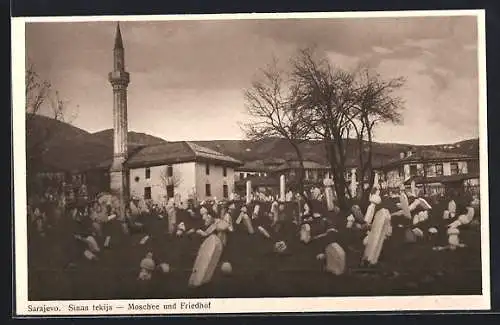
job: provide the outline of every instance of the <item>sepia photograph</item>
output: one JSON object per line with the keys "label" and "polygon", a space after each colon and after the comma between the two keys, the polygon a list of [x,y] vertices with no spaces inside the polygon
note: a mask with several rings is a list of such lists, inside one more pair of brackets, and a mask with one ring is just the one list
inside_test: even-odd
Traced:
{"label": "sepia photograph", "polygon": [[[16,292],[18,313],[41,314],[149,313],[372,310],[489,309],[489,250],[484,11],[467,11],[301,14],[105,17],[19,18],[13,26],[17,47],[13,47],[15,179]],[[456,303],[439,297],[466,299]]]}

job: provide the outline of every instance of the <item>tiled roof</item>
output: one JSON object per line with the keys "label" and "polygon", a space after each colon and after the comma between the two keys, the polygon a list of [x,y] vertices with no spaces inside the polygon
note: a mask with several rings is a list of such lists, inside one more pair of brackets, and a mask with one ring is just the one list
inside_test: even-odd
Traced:
{"label": "tiled roof", "polygon": [[256,177],[251,177],[244,179],[236,181],[235,184],[237,186],[243,186],[245,185],[247,180],[251,181],[252,186],[267,186],[271,187],[275,186],[279,186],[279,178],[275,177],[262,177],[254,176]]}
{"label": "tiled roof", "polygon": [[[111,167],[113,160],[112,154],[112,150],[110,150],[110,152],[106,155],[108,156],[106,159],[102,160],[97,164],[93,167],[95,168],[100,169],[108,169]],[[145,147],[146,147],[146,145],[138,144],[131,144],[129,143],[127,147],[128,147],[128,153],[129,157],[133,156],[134,154]]]}
{"label": "tiled roof", "polygon": [[385,166],[391,166],[399,164],[411,162],[430,161],[442,161],[464,159],[474,159],[474,157],[467,155],[458,153],[454,153],[436,150],[420,150],[402,159],[398,157],[390,160]]}
{"label": "tiled roof", "polygon": [[150,166],[164,164],[169,164],[196,161],[216,161],[225,163],[231,165],[240,165],[241,162],[233,158],[213,150],[185,141],[178,142],[169,142],[164,144],[149,146],[147,146],[139,150],[134,154],[130,156],[126,163],[130,167]]}
{"label": "tiled roof", "polygon": [[265,172],[270,170],[269,166],[266,166],[262,160],[257,160],[255,161],[250,161],[246,162],[241,166],[236,169],[237,171],[241,171],[260,172]]}
{"label": "tiled roof", "polygon": [[460,174],[432,177],[427,177],[427,178],[420,176],[416,176],[409,178],[406,182],[405,180],[405,185],[410,185],[413,180],[414,180],[416,184],[440,183],[449,183],[463,181],[468,179],[472,179],[479,178],[479,173],[470,173],[466,174]]}
{"label": "tiled roof", "polygon": [[[300,164],[299,161],[289,161],[274,169],[274,171],[282,171],[287,170],[292,168],[297,169],[295,168],[300,168]],[[309,161],[303,161],[304,168],[307,169],[329,169],[329,166],[324,165],[317,162],[308,160]]]}
{"label": "tiled roof", "polygon": [[186,141],[185,143],[189,146],[194,153],[197,159],[198,158],[203,158],[213,160],[218,160],[227,162],[239,165],[240,164],[242,164],[242,162],[233,158],[229,156],[216,151],[196,144],[192,142]]}

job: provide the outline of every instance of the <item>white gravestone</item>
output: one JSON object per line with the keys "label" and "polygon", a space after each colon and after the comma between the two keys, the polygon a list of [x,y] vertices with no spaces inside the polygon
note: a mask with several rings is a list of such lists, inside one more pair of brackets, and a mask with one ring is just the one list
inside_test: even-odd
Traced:
{"label": "white gravestone", "polygon": [[414,180],[412,180],[411,183],[411,193],[415,198],[417,195],[416,184]]}
{"label": "white gravestone", "polygon": [[350,187],[351,195],[352,197],[356,197],[357,193],[357,186],[356,173],[356,169],[354,168],[352,169],[351,170],[351,178]]}
{"label": "white gravestone", "polygon": [[354,205],[351,207],[351,211],[356,221],[356,222],[361,223],[364,221],[364,217],[360,208],[358,205]]}
{"label": "white gravestone", "polygon": [[346,229],[347,228],[352,228],[353,224],[354,224],[355,220],[354,216],[351,214],[350,214],[347,219]]}
{"label": "white gravestone", "polygon": [[374,177],[374,182],[373,187],[378,188],[380,188],[379,179],[380,181],[380,176],[378,172],[375,172]]}
{"label": "white gravestone", "polygon": [[411,219],[411,215],[408,202],[408,197],[407,197],[403,187],[402,186],[399,199],[400,201],[398,206],[401,210],[398,211],[393,213],[392,215],[397,216],[404,216],[408,219]]}
{"label": "white gravestone", "polygon": [[370,203],[365,214],[365,215],[364,219],[367,224],[371,224],[372,223],[375,212],[376,206],[381,203],[380,193],[380,189],[374,188],[375,189],[374,193],[370,195],[370,200],[369,198]]}
{"label": "white gravestone", "polygon": [[383,245],[389,231],[391,217],[389,211],[386,209],[379,209],[375,215],[373,224],[367,238],[367,241],[363,257],[366,261],[373,265],[377,264],[380,255],[382,250]]}
{"label": "white gravestone", "polygon": [[176,193],[174,196],[174,205],[179,208],[182,206],[182,202],[180,193]]}
{"label": "white gravestone", "polygon": [[415,198],[415,199],[411,204],[410,203],[408,207],[410,212],[414,211],[419,205],[420,207],[420,200],[419,198]]}
{"label": "white gravestone", "polygon": [[333,211],[335,207],[334,204],[333,182],[331,179],[327,178],[323,180],[323,182],[325,195],[327,206],[328,211]]}
{"label": "white gravestone", "polygon": [[346,256],[344,249],[340,245],[336,243],[332,243],[325,248],[326,264],[326,271],[332,273],[336,275],[340,275],[345,272],[346,264]]}
{"label": "white gravestone", "polygon": [[448,209],[450,218],[454,218],[456,214],[456,204],[454,200],[450,200],[448,205]]}
{"label": "white gravestone", "polygon": [[333,190],[332,187],[325,187],[325,195],[327,207],[328,211],[332,211],[335,209],[334,200]]}
{"label": "white gravestone", "polygon": [[280,195],[279,200],[282,202],[286,201],[285,200],[285,194],[286,184],[285,175],[281,175],[280,178]]}
{"label": "white gravestone", "polygon": [[151,252],[147,253],[146,257],[141,260],[140,265],[140,272],[138,278],[140,280],[150,280],[152,277],[152,273],[156,267],[153,259],[153,255]]}
{"label": "white gravestone", "polygon": [[448,238],[449,248],[453,250],[460,246],[460,241],[459,236],[460,232],[458,229],[454,228],[450,228],[447,232],[447,233],[449,237]]}
{"label": "white gravestone", "polygon": [[251,182],[252,181],[248,180],[246,182],[246,204],[249,204],[252,200],[252,196],[251,198],[252,192],[252,187]]}
{"label": "white gravestone", "polygon": [[220,238],[216,235],[211,235],[206,238],[200,247],[195,261],[193,267],[191,275],[187,284],[191,287],[197,287],[202,285],[211,281],[214,272],[222,254],[223,248],[223,244]]}

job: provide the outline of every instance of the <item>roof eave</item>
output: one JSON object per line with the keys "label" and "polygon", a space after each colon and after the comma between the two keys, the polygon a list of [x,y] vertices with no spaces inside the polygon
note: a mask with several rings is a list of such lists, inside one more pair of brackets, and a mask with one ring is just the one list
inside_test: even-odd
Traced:
{"label": "roof eave", "polygon": [[475,160],[479,159],[479,157],[475,157],[469,156],[468,157],[464,157],[444,158],[428,158],[410,159],[406,160],[406,158],[404,159],[388,163],[380,167],[384,169],[393,167],[405,164],[417,163],[428,162],[445,162],[466,161]]}
{"label": "roof eave", "polygon": [[176,158],[174,159],[166,159],[148,162],[134,161],[130,161],[125,164],[128,168],[141,168],[168,165],[184,163],[195,162],[204,162],[217,163],[218,165],[235,167],[240,165],[243,163],[236,161],[229,161],[216,159],[212,159],[203,157],[188,157],[181,159]]}

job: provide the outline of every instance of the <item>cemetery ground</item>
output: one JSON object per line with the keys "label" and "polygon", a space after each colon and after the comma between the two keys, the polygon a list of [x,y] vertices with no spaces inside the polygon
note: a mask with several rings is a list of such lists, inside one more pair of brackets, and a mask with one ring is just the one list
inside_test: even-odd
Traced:
{"label": "cemetery ground", "polygon": [[[167,235],[167,220],[149,216],[144,220],[150,239],[143,245],[139,244],[145,233],[123,235],[119,223],[109,223],[106,232],[112,236],[109,248],[103,248],[103,238],[98,240],[101,250],[96,261],[89,261],[83,255],[83,249],[72,247],[73,241],[64,240],[64,230],[43,237],[29,236],[28,249],[28,296],[30,300],[154,299],[185,298],[228,298],[348,296],[457,295],[481,294],[481,253],[479,227],[471,225],[461,230],[460,240],[468,246],[454,250],[435,251],[431,248],[437,244],[433,241],[425,238],[420,242],[404,243],[404,229],[394,229],[392,235],[384,244],[382,254],[376,267],[368,269],[360,267],[363,245],[360,238],[351,238],[343,244],[346,252],[346,273],[336,276],[323,270],[323,261],[317,260],[316,255],[322,251],[313,245],[305,245],[298,240],[296,232],[291,231],[289,240],[285,239],[288,247],[285,253],[279,254],[273,252],[274,240],[266,239],[258,234],[250,235],[243,232],[232,232],[211,283],[198,288],[189,288],[187,283],[202,238],[186,236],[179,238]],[[136,280],[140,270],[139,263],[147,253],[152,251],[157,265],[164,262],[169,264],[170,272],[155,271],[150,281]],[[220,269],[220,262],[229,261],[232,266],[231,274],[223,274]]]}

